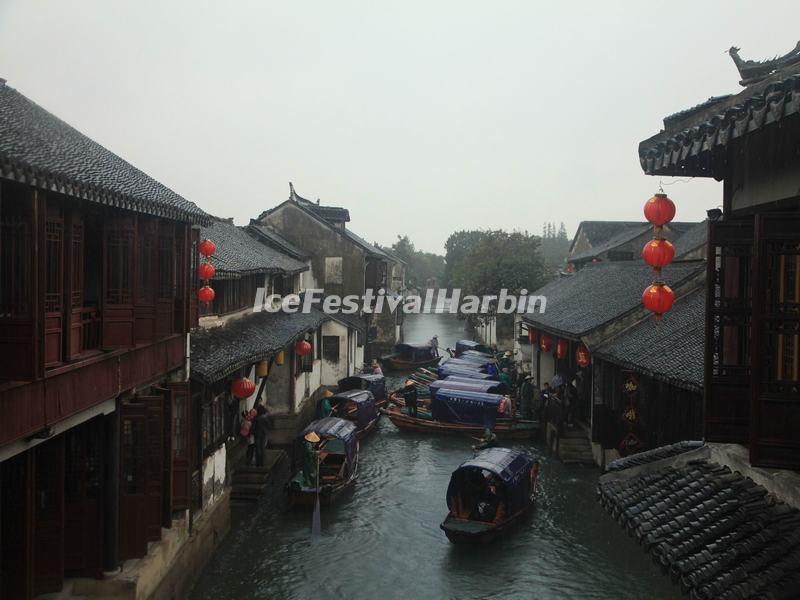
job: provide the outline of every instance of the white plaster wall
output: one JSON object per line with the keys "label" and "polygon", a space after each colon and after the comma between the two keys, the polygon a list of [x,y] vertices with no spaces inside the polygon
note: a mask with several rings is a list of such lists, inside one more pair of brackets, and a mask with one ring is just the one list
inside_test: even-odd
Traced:
{"label": "white plaster wall", "polygon": [[304,404],[309,398],[321,385],[321,360],[318,359],[313,361],[312,372],[301,373],[296,379],[294,402],[294,412],[299,412]]}
{"label": "white plaster wall", "polygon": [[339,339],[339,359],[338,363],[333,363],[328,361],[323,357],[321,361],[321,385],[336,385],[339,379],[346,377],[348,374],[348,331],[346,326],[334,321],[328,321],[322,325],[322,336],[337,336]]}
{"label": "white plaster wall", "polygon": [[202,505],[204,509],[221,497],[224,489],[226,474],[226,446],[222,445],[218,450],[204,459],[202,467]]}

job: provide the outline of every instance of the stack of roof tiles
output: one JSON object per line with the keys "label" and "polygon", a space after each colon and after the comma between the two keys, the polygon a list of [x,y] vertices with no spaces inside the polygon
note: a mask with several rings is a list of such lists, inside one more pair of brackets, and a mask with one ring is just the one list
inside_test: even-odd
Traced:
{"label": "stack of roof tiles", "polygon": [[706,460],[674,460],[684,453],[699,448],[697,442],[683,442],[611,464],[608,473],[602,477],[598,486],[598,500],[628,533],[633,536],[683,591],[695,599],[800,598],[800,511],[777,500],[762,487],[728,468]]}

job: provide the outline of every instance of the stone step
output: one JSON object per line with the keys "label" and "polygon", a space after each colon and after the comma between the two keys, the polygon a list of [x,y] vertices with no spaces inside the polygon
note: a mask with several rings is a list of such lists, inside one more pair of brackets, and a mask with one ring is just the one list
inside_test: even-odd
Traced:
{"label": "stone step", "polygon": [[264,484],[269,480],[270,474],[269,472],[265,473],[255,472],[241,472],[237,470],[232,477],[232,485],[235,486],[238,484]]}
{"label": "stone step", "polygon": [[232,493],[236,495],[255,495],[257,496],[263,493],[266,488],[267,487],[265,483],[257,484],[244,484],[240,483],[232,485]]}
{"label": "stone step", "polygon": [[561,451],[559,453],[559,457],[562,462],[566,464],[572,463],[573,464],[594,464],[594,459],[591,452],[568,452]]}

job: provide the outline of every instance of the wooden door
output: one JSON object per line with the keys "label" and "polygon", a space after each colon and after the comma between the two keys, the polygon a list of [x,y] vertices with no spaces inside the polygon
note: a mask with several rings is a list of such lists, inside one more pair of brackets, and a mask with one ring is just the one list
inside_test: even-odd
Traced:
{"label": "wooden door", "polygon": [[120,448],[120,520],[119,524],[120,538],[120,556],[122,560],[145,556],[147,549],[147,500],[146,487],[147,465],[147,409],[142,403],[122,404],[121,413]]}
{"label": "wooden door", "polygon": [[140,397],[146,408],[146,433],[147,437],[145,445],[146,459],[146,467],[145,486],[147,519],[146,528],[147,541],[160,541],[163,518],[162,493],[164,482],[164,434],[165,430],[164,417],[164,397],[157,395]]}
{"label": "wooden door", "polygon": [[709,222],[706,296],[705,395],[705,438],[710,441],[747,444],[749,439],[751,334],[752,313],[751,270],[753,239],[753,219],[752,217]]}
{"label": "wooden door", "polygon": [[44,346],[45,366],[57,365],[63,361],[64,289],[64,226],[63,212],[59,206],[47,206],[45,225],[44,319],[45,335]]}
{"label": "wooden door", "polygon": [[73,208],[67,222],[68,239],[67,268],[67,282],[69,287],[67,316],[68,320],[68,342],[67,346],[68,358],[74,358],[80,354],[84,345],[82,338],[83,303],[84,265],[84,225],[81,213]]}
{"label": "wooden door", "polygon": [[134,346],[134,331],[133,287],[135,240],[135,217],[118,215],[108,210],[105,214],[104,233],[104,250],[102,327],[103,347],[108,349]]}
{"label": "wooden door", "polygon": [[65,522],[64,526],[65,544],[65,572],[70,576],[96,577],[102,573],[104,473],[103,446],[104,436],[103,417],[98,417],[65,433]]}
{"label": "wooden door", "polygon": [[64,436],[60,436],[36,447],[33,451],[35,455],[34,533],[33,551],[34,559],[34,595],[60,591],[63,585],[64,565]]}
{"label": "wooden door", "polygon": [[26,599],[32,597],[32,520],[34,496],[33,491],[33,451],[28,451],[0,463],[0,524],[0,599],[5,600]]}
{"label": "wooden door", "polygon": [[181,382],[169,384],[171,399],[171,431],[172,493],[171,504],[172,510],[187,510],[190,506],[190,472],[191,466],[190,443],[191,422],[190,397],[189,382]]}
{"label": "wooden door", "polygon": [[795,212],[786,214],[758,215],[756,222],[756,243],[753,314],[754,327],[753,336],[752,402],[750,436],[750,459],[755,466],[800,469],[800,366],[800,216]]}

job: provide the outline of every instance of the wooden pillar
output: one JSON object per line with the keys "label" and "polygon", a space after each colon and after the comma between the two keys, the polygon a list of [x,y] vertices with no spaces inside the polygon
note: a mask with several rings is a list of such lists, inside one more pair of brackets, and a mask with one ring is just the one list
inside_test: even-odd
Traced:
{"label": "wooden pillar", "polygon": [[120,564],[119,513],[120,463],[120,441],[119,410],[116,410],[105,418],[105,448],[104,513],[103,544],[104,548],[102,565],[104,570],[109,572],[117,570]]}

